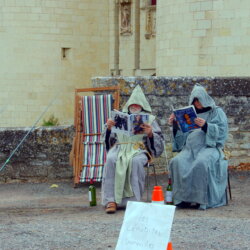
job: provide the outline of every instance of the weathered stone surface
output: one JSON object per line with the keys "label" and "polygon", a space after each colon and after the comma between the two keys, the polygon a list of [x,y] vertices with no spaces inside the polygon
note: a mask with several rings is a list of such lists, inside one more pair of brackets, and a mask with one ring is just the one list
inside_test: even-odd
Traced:
{"label": "weathered stone surface", "polygon": [[249,77],[239,78],[235,77],[232,77],[228,78],[219,78],[215,79],[212,85],[212,93],[213,95],[230,96],[250,96],[250,79]]}
{"label": "weathered stone surface", "polygon": [[[250,78],[248,77],[239,78],[235,77],[224,78],[208,77],[102,77],[92,78],[92,82],[95,87],[104,86],[120,85],[121,89],[121,108],[129,97],[134,87],[139,83],[148,99],[160,125],[164,133],[164,137],[166,140],[166,144],[170,143],[171,139],[169,126],[167,124],[167,119],[171,112],[171,105],[178,107],[186,106],[188,103],[188,99],[193,86],[198,83],[205,87],[210,95],[213,97],[217,105],[223,108],[228,117],[229,129],[229,137],[227,147],[233,151],[230,161],[231,165],[239,164],[241,162],[249,162],[249,154],[250,126]],[[157,168],[164,170],[164,157]],[[168,158],[172,158],[172,155],[167,147]]]}
{"label": "weathered stone surface", "polygon": [[[72,126],[61,126],[59,127],[40,127],[33,130],[26,139],[13,156],[10,161],[0,173],[0,181],[3,181],[17,179],[25,181],[35,178],[39,180],[62,178],[68,178],[72,177],[72,169],[69,165],[69,155],[72,144],[73,133],[74,131]],[[0,131],[0,164],[2,166],[13,151],[25,136],[29,132],[30,128],[2,128]]]}
{"label": "weathered stone surface", "polygon": [[241,149],[245,149],[250,150],[250,143],[244,143],[246,144],[241,144],[240,147]]}
{"label": "weathered stone surface", "polygon": [[[177,107],[186,106],[188,102],[189,95],[195,83],[198,83],[205,87],[209,93],[214,99],[217,105],[222,107],[228,116],[229,130],[229,136],[226,148],[231,152],[230,165],[236,165],[242,162],[250,162],[250,97],[250,78],[229,78],[177,77],[98,77],[92,79],[93,87],[120,85],[121,89],[121,97],[120,106],[122,107],[129,97],[134,87],[138,84],[142,87],[150,103],[164,134],[166,145],[167,159],[164,155],[159,159],[155,159],[155,163],[157,172],[165,172],[169,161],[176,153],[171,152],[172,148],[171,143],[171,128],[167,125],[167,120],[172,110],[171,106]],[[69,165],[69,155],[71,148],[74,131],[73,127],[67,126],[61,127],[40,127],[33,130],[22,145],[13,156],[11,160],[0,174],[0,182],[20,180],[24,181],[31,180],[40,180],[68,178],[72,178],[72,169]],[[3,165],[11,153],[29,131],[31,128],[0,128],[0,164]]]}

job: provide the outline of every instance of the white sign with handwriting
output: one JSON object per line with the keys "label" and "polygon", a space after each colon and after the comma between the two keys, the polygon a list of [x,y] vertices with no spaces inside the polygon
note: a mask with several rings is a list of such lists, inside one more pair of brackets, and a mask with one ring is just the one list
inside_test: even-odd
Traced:
{"label": "white sign with handwriting", "polygon": [[172,224],[175,210],[175,206],[158,204],[154,203],[133,202],[129,201],[126,210],[122,226],[116,248],[116,250],[157,250],[166,250],[169,241]]}

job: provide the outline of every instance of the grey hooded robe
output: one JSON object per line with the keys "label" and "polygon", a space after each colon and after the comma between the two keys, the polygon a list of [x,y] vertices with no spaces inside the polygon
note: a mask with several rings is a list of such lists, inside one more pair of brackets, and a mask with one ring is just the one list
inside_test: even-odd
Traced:
{"label": "grey hooded robe", "polygon": [[200,209],[203,209],[222,206],[226,203],[225,191],[227,183],[227,171],[228,163],[225,159],[222,149],[223,149],[228,133],[228,128],[227,117],[221,108],[215,105],[214,100],[210,97],[202,86],[196,85],[192,92],[189,101],[190,106],[195,98],[198,98],[203,107],[212,107],[209,111],[203,113],[197,114],[197,116],[206,120],[207,126],[207,130],[198,129],[183,134],[179,129],[174,137],[173,146],[173,151],[180,151],[180,153],[170,161],[170,168],[171,176],[173,183],[173,194],[174,204],[177,204],[183,201],[200,204]]}
{"label": "grey hooded robe", "polygon": [[[164,143],[160,128],[155,120],[155,117],[149,113],[151,113],[151,108],[140,86],[138,84],[133,91],[129,99],[123,108],[123,112],[128,113],[128,107],[132,104],[137,104],[143,107],[143,112],[140,114],[150,114],[149,121],[153,129],[153,138],[149,138],[144,134],[134,135],[129,137],[125,135],[112,133],[108,135],[108,131],[105,129],[104,133],[106,145],[109,150],[103,172],[102,189],[102,204],[105,206],[109,202],[115,202],[121,206],[125,206],[128,200],[140,200],[143,194],[145,182],[145,172],[144,167],[148,160],[147,151],[150,152],[153,157],[157,157],[162,154],[164,147]],[[147,149],[134,148],[134,142],[143,142]]]}

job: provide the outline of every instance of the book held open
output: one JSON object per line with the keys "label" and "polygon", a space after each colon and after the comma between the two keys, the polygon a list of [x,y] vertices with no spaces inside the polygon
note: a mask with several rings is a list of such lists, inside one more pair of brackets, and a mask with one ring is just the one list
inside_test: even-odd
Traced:
{"label": "book held open", "polygon": [[173,109],[173,111],[174,113],[179,126],[183,133],[187,132],[194,129],[200,128],[199,126],[195,124],[194,119],[198,117],[197,116],[195,109],[193,105],[192,105],[177,109]]}
{"label": "book held open", "polygon": [[114,120],[115,124],[116,125],[112,127],[112,132],[119,133],[123,133],[129,136],[140,134],[144,134],[143,129],[141,125],[145,124],[149,122],[149,115],[145,114],[129,114],[114,110],[111,113],[111,119]]}

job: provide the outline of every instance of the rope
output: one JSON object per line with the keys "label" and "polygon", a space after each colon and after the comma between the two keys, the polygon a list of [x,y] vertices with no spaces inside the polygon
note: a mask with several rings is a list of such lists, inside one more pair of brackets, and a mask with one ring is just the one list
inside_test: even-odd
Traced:
{"label": "rope", "polygon": [[3,106],[0,110],[0,114],[4,112],[5,111],[7,106]]}
{"label": "rope", "polygon": [[38,118],[35,122],[31,128],[26,134],[17,146],[12,152],[7,159],[0,169],[0,172],[4,169],[18,149],[23,143],[28,136],[34,129],[37,124],[43,116],[53,104],[57,99],[58,97],[61,93],[57,93],[59,94],[56,94],[55,99],[54,97],[45,109]]}

